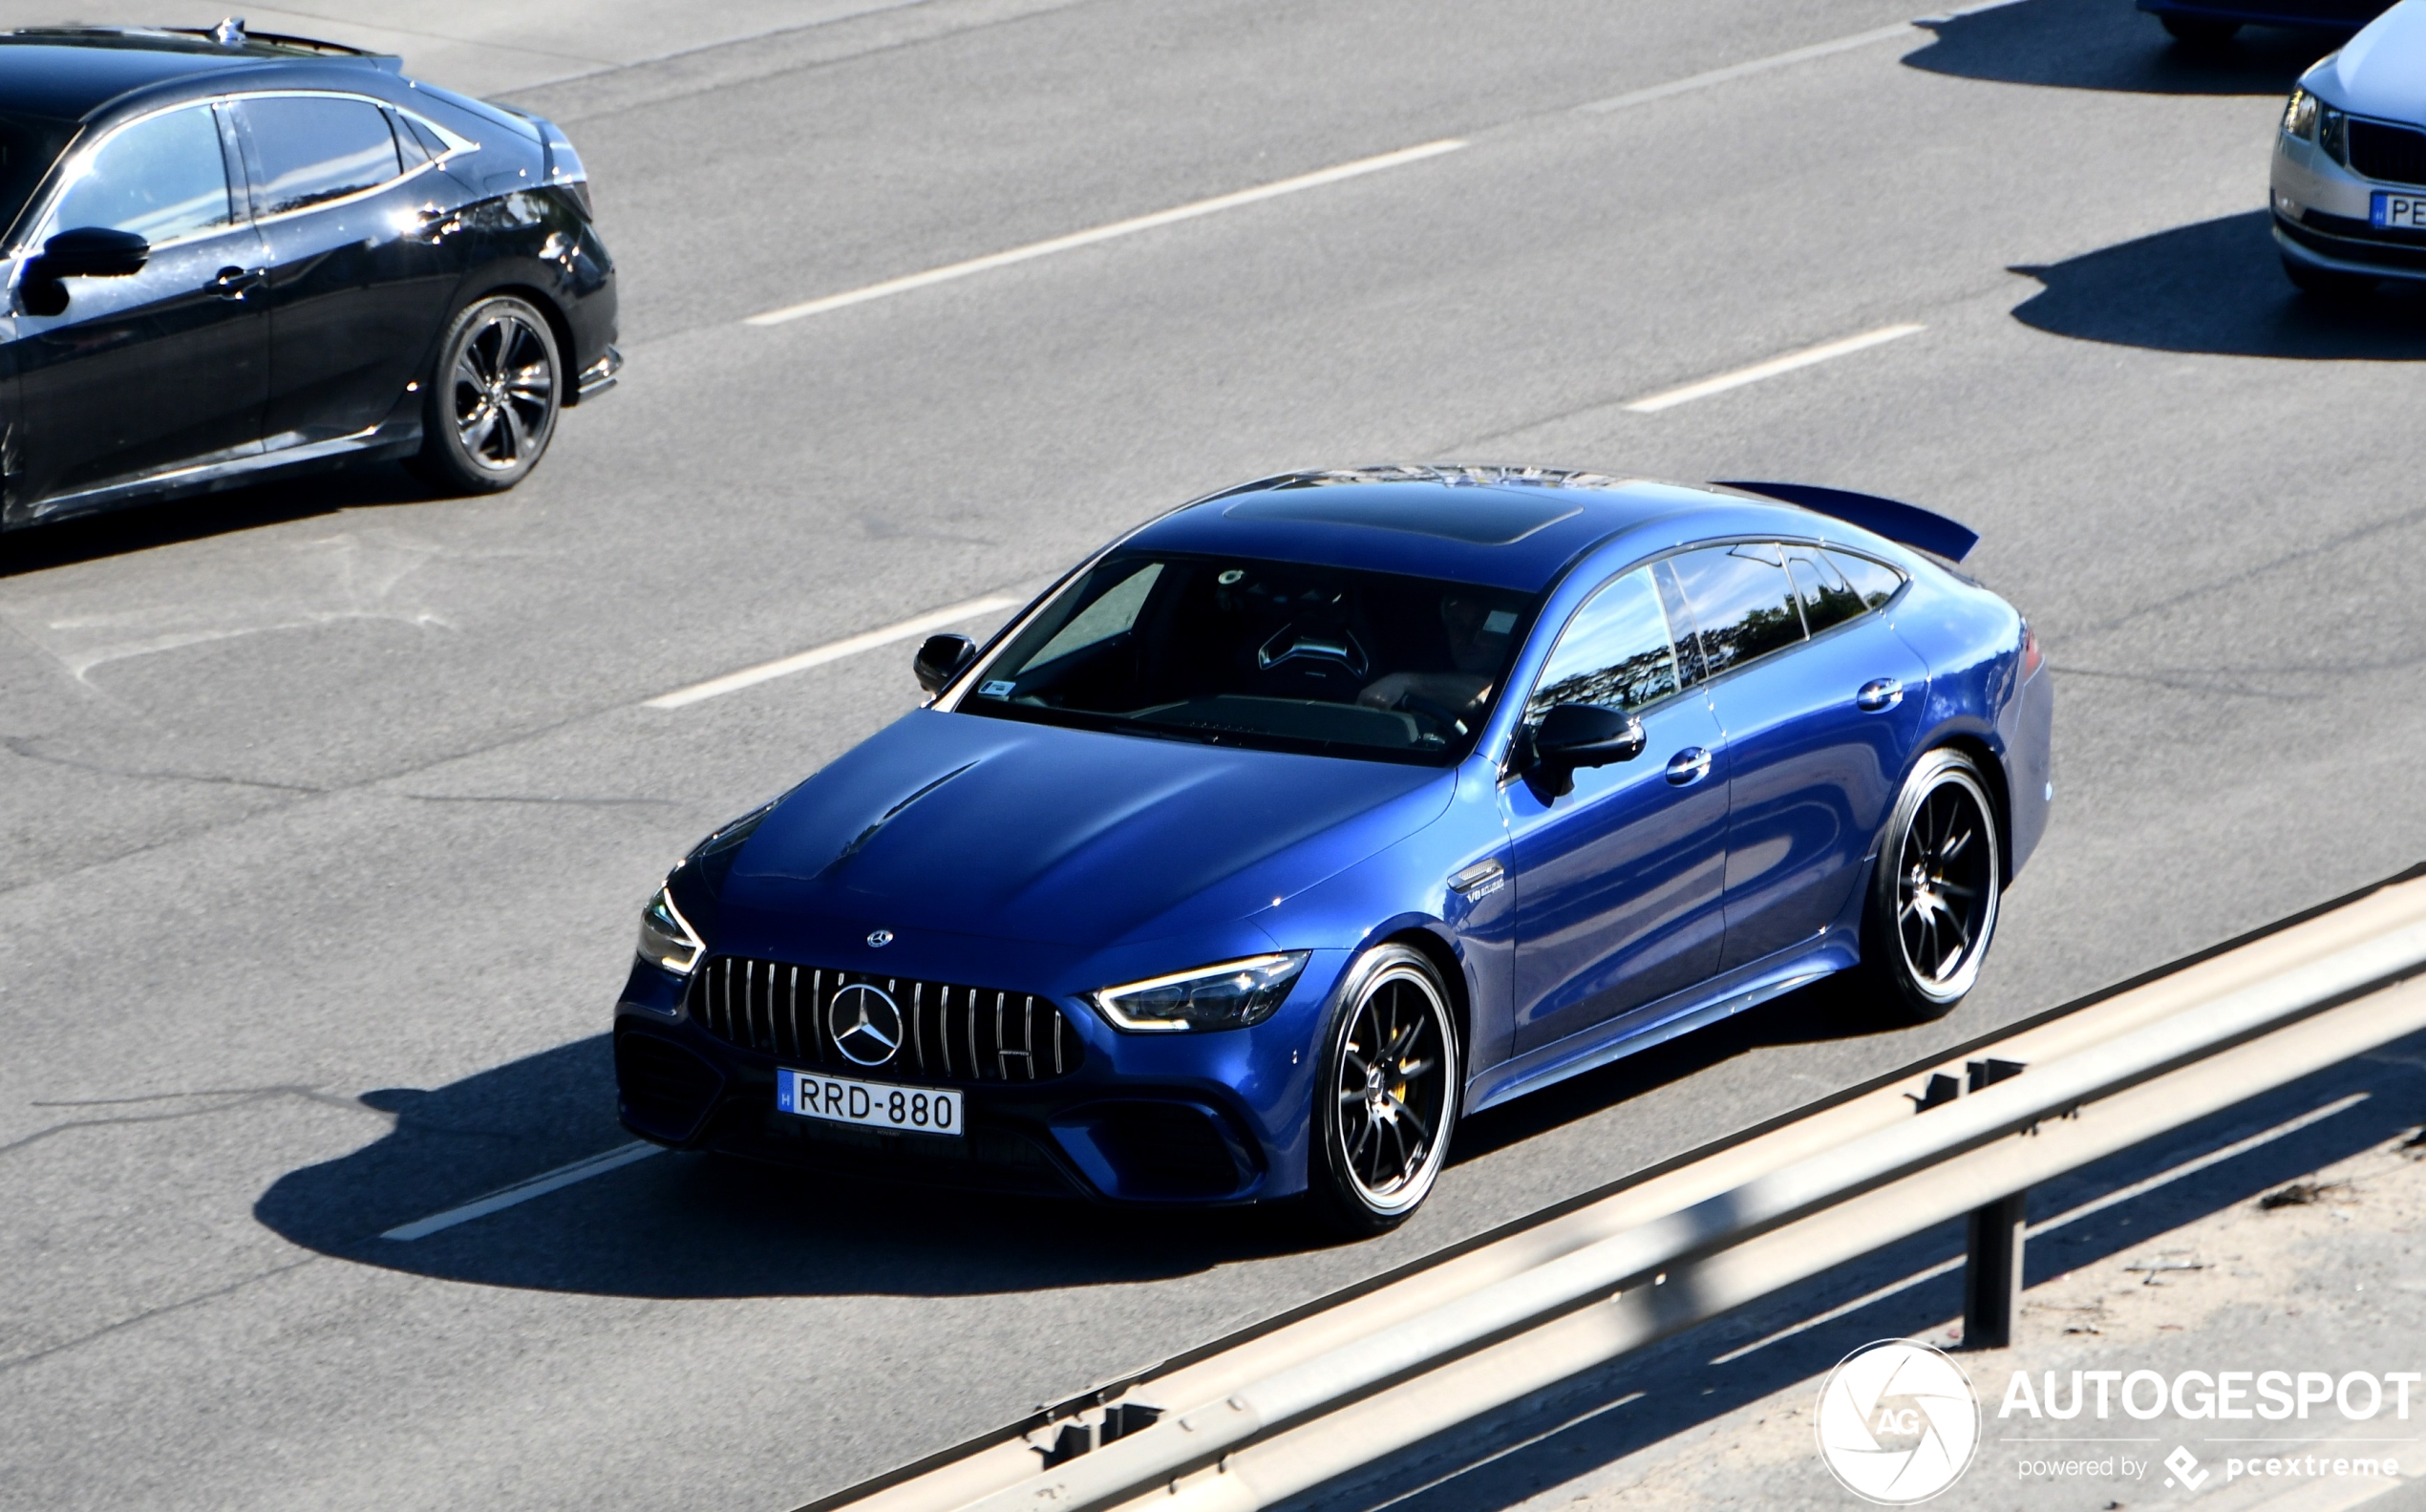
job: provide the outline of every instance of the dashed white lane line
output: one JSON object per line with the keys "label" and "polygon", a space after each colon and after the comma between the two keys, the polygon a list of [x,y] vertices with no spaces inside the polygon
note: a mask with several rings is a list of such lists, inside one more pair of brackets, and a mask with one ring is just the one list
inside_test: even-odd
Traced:
{"label": "dashed white lane line", "polygon": [[543,1174],[472,1202],[386,1231],[380,1238],[393,1241],[414,1241],[620,1168],[661,1152],[661,1146],[636,1141]]}
{"label": "dashed white lane line", "polygon": [[643,707],[664,710],[677,709],[949,626],[1018,607],[1020,600],[990,596],[966,602],[693,685],[647,700]]}
{"label": "dashed white lane line", "polygon": [[1755,365],[1653,394],[1625,405],[1632,413],[1655,413],[1915,334],[1926,328],[1917,324],[1897,324],[1786,354]]}
{"label": "dashed white lane line", "polygon": [[1895,39],[1913,39],[1918,24],[1903,22],[1739,63],[1573,107],[1579,114],[1606,114],[1635,107],[1774,70]]}
{"label": "dashed white lane line", "polygon": [[1432,159],[1465,147],[1466,140],[1451,138],[1417,145],[1007,250],[777,309],[746,318],[745,325],[771,327],[1011,266]]}

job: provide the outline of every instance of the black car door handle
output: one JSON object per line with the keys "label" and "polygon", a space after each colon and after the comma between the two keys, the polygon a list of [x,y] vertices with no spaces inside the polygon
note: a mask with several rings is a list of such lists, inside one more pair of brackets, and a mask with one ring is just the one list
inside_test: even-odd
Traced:
{"label": "black car door handle", "polygon": [[1897,707],[1904,695],[1904,686],[1899,679],[1888,677],[1871,680],[1861,687],[1857,693],[1856,702],[1858,709],[1868,712],[1878,712]]}
{"label": "black car door handle", "polygon": [[1667,765],[1666,774],[1668,782],[1679,786],[1688,785],[1697,780],[1707,774],[1712,764],[1712,752],[1701,747],[1690,747],[1677,753]]}
{"label": "black car door handle", "polygon": [[243,299],[249,291],[266,284],[266,270],[230,266],[220,269],[209,287],[220,297],[229,299]]}

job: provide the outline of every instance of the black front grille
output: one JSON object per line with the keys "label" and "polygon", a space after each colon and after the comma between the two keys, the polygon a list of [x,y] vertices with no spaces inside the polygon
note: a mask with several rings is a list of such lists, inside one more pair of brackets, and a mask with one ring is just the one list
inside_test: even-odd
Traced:
{"label": "black front grille", "polygon": [[2383,181],[2426,185],[2426,133],[2415,129],[2353,118],[2348,123],[2348,160],[2351,167],[2366,177]]}
{"label": "black front grille", "polygon": [[[1083,1047],[1052,999],[1026,993],[737,957],[713,957],[695,975],[687,1005],[693,1021],[727,1042],[845,1075],[892,1073],[943,1081],[1030,1082],[1051,1079],[1079,1067]],[[837,995],[854,985],[879,989],[895,1004],[903,1022],[898,1051],[875,1066],[846,1056],[836,1041],[827,1012]]]}

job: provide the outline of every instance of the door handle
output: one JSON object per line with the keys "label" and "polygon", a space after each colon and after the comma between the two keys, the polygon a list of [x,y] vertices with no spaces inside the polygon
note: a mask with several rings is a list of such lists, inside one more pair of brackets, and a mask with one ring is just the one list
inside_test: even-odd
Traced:
{"label": "door handle", "polygon": [[209,286],[215,294],[224,299],[243,299],[253,289],[262,286],[266,280],[266,270],[229,266],[220,269]]}
{"label": "door handle", "polygon": [[1677,753],[1667,765],[1666,772],[1667,780],[1673,785],[1684,786],[1696,781],[1709,772],[1713,759],[1711,751],[1698,747],[1690,747]]}
{"label": "door handle", "polygon": [[1868,712],[1880,712],[1899,706],[1904,694],[1904,686],[1899,679],[1888,677],[1871,680],[1861,687],[1857,693],[1856,702],[1858,709]]}

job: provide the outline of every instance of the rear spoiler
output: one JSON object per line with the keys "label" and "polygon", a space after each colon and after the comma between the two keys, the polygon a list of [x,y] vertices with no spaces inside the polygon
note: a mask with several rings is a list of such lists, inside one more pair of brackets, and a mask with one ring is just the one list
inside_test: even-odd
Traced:
{"label": "rear spoiler", "polygon": [[1819,485],[1778,482],[1717,481],[1713,485],[1774,499],[1840,520],[1958,564],[1978,542],[1978,533],[1945,516],[1889,499]]}

